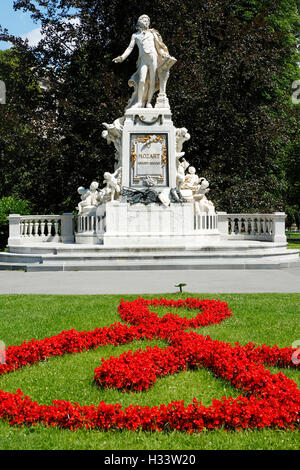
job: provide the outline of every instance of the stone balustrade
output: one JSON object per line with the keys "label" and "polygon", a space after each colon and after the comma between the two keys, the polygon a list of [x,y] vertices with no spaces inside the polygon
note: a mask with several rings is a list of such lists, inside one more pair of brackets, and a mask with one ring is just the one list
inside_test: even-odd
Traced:
{"label": "stone balustrade", "polygon": [[99,207],[93,212],[79,215],[76,217],[75,228],[75,232],[76,243],[78,243],[78,239],[81,243],[90,244],[96,244],[100,243],[99,238],[101,239],[106,230],[106,214],[104,205]]}
{"label": "stone balustrade", "polygon": [[8,245],[22,245],[48,242],[57,243],[70,243],[74,242],[74,214],[52,215],[26,215],[12,214],[8,216],[9,224],[9,234]]}
{"label": "stone balustrade", "polygon": [[223,238],[227,239],[242,240],[270,241],[273,242],[286,242],[285,225],[286,214],[281,212],[276,212],[272,214],[262,214],[256,213],[250,214],[240,213],[228,214],[224,212],[218,212],[218,229]]}
{"label": "stone balustrade", "polygon": [[194,230],[206,233],[213,232],[217,230],[218,230],[218,218],[217,214],[214,213],[210,214],[205,213],[201,213],[199,214],[194,216]]}
{"label": "stone balustrade", "polygon": [[84,233],[89,232],[95,234],[103,234],[105,231],[105,222],[104,218],[98,215],[94,214],[90,215],[91,214],[84,214],[86,215],[81,215],[77,217],[77,228],[76,232],[79,233]]}
{"label": "stone balustrade", "polygon": [[[8,217],[9,223],[9,235],[8,246],[42,243],[74,243],[75,239],[75,231],[78,236],[83,237],[81,243],[99,243],[99,238],[105,234],[106,230],[106,216],[105,209],[101,212],[98,207],[97,212],[75,216],[69,213],[61,215],[25,215],[13,214]],[[223,240],[248,240],[278,242],[286,243],[285,226],[286,213],[276,212],[272,214],[252,214],[238,213],[230,214],[223,212],[219,212],[216,214],[199,214],[194,217],[194,229],[195,233],[209,234],[218,232]]]}

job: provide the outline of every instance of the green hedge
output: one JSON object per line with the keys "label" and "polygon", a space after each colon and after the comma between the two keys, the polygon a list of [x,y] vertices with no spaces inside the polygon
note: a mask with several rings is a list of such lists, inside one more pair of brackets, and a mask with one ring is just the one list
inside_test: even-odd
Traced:
{"label": "green hedge", "polygon": [[30,202],[26,200],[17,199],[12,196],[4,197],[0,198],[0,250],[6,247],[8,236],[8,214],[17,214],[26,215],[32,213],[32,207]]}

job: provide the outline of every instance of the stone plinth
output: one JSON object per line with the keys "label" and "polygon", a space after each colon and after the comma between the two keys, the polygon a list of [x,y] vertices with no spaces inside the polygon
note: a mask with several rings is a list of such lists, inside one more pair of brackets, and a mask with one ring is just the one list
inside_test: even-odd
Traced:
{"label": "stone plinth", "polygon": [[193,204],[172,204],[168,207],[156,204],[145,205],[141,204],[131,205],[127,203],[114,202],[106,204],[105,213],[105,224],[106,232],[98,234],[99,240],[104,246],[111,247],[119,247],[158,246],[177,246],[198,245],[209,239],[214,239],[217,244],[220,238],[217,228],[204,231],[199,231],[195,230],[195,224]]}
{"label": "stone plinth", "polygon": [[161,190],[168,187],[172,188],[176,187],[176,161],[175,157],[176,149],[176,129],[172,121],[172,115],[170,109],[161,109],[157,108],[151,109],[137,109],[126,110],[123,130],[122,151],[122,186],[138,189],[144,186],[144,178],[147,176],[153,177],[155,182],[153,188]]}

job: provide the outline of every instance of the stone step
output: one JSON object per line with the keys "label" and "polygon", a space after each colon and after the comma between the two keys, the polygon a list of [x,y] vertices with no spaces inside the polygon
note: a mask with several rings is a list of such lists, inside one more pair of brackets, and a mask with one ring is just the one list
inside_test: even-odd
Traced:
{"label": "stone step", "polygon": [[180,262],[180,260],[188,261],[198,259],[198,260],[221,259],[265,258],[270,257],[297,257],[299,250],[288,250],[285,248],[265,248],[264,250],[250,249],[241,251],[211,250],[196,250],[198,251],[182,250],[167,252],[160,251],[144,252],[139,251],[115,252],[79,253],[71,251],[57,254],[31,254],[9,253],[0,253],[0,262],[6,262],[23,263],[27,264],[32,263],[48,263],[71,262],[85,262],[89,261],[93,262],[110,261],[131,261],[135,262],[154,261],[160,262],[166,259]]}
{"label": "stone step", "polygon": [[0,252],[0,269],[17,269],[41,271],[52,270],[111,270],[166,269],[274,269],[280,267],[286,267],[291,263],[299,262],[299,250],[288,250],[285,243],[279,243],[248,241],[225,241],[216,245],[206,245],[198,247],[164,247],[112,248],[101,246],[66,244],[40,244],[28,246],[18,246],[10,247],[10,252]]}
{"label": "stone step", "polygon": [[85,271],[136,270],[199,270],[250,269],[277,269],[300,266],[300,261],[296,261],[288,257],[283,257],[279,258],[269,257],[268,259],[260,260],[240,258],[241,259],[213,259],[204,261],[196,260],[177,260],[177,261],[166,259],[159,262],[152,260],[142,260],[134,261],[130,260],[100,261],[75,261],[52,263],[8,263],[0,262],[0,270],[24,270],[28,272],[47,271]]}
{"label": "stone step", "polygon": [[10,246],[9,253],[19,253],[23,255],[38,254],[42,255],[49,254],[61,255],[66,253],[90,255],[91,254],[99,254],[103,255],[107,254],[120,255],[124,253],[144,254],[149,253],[162,254],[175,252],[176,253],[184,251],[186,253],[212,252],[229,251],[227,252],[237,251],[242,252],[255,249],[258,250],[286,249],[286,243],[259,242],[255,241],[246,241],[227,241],[216,244],[208,244],[200,246],[170,246],[166,247],[154,246],[120,247],[108,247],[101,245],[56,244],[47,244],[47,243],[31,245],[21,245]]}

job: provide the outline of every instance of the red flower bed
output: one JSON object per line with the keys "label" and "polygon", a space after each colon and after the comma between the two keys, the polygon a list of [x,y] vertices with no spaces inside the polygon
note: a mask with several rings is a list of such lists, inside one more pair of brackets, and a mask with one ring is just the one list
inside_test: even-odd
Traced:
{"label": "red flower bed", "polygon": [[[98,328],[93,331],[79,332],[75,330],[65,331],[56,336],[37,341],[33,340],[18,346],[9,346],[6,352],[6,364],[0,366],[0,375],[50,357],[79,352],[109,344],[125,344],[135,340],[159,338],[165,340],[168,345],[165,349],[148,347],[144,350],[131,351],[102,361],[100,367],[96,368],[94,379],[99,386],[106,388],[112,387],[125,391],[143,391],[152,386],[159,377],[193,368],[205,367],[240,390],[242,394],[236,399],[230,397],[214,400],[208,408],[195,399],[187,406],[181,401],[150,407],[130,406],[124,409],[118,404],[107,404],[102,402],[97,406],[85,406],[57,399],[51,406],[38,404],[18,390],[16,394],[0,391],[0,418],[8,420],[10,424],[28,425],[41,424],[74,430],[80,428],[108,430],[112,429],[149,430],[153,431],[176,430],[191,432],[217,428],[234,429],[274,428],[291,429],[299,428],[300,392],[294,382],[281,373],[273,374],[265,368],[264,364],[282,367],[297,367],[291,360],[294,349],[264,346],[257,346],[252,343],[242,346],[237,343],[233,346],[223,341],[217,341],[189,330],[221,322],[232,315],[226,303],[220,301],[192,299],[174,301],[163,299],[145,300],[140,298],[131,302],[120,301],[119,312],[121,319],[132,326],[116,323],[107,328]],[[173,308],[186,308],[198,311],[196,317],[188,319],[170,313],[160,318],[148,308],[157,305]]]}

